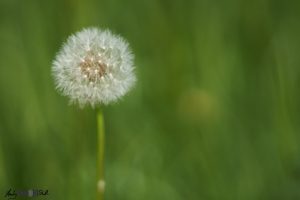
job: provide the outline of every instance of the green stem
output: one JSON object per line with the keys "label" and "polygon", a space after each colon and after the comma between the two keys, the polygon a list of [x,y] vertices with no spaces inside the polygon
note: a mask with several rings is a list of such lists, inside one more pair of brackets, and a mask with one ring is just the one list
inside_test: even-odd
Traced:
{"label": "green stem", "polygon": [[98,109],[97,112],[97,123],[98,141],[98,168],[97,191],[97,200],[103,200],[104,198],[104,188],[105,184],[104,177],[104,151],[105,139],[104,124],[104,120],[103,113],[101,109]]}

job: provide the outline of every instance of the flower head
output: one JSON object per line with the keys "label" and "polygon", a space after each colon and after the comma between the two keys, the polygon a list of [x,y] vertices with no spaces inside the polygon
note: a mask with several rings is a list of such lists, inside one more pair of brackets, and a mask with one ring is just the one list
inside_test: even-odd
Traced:
{"label": "flower head", "polygon": [[65,96],[70,96],[71,102],[75,102],[82,106],[89,104],[93,107],[98,104],[106,104],[114,102],[127,93],[129,89],[133,86],[136,80],[133,64],[133,55],[132,55],[127,42],[119,36],[114,35],[108,30],[102,30],[95,28],[87,28],[70,36],[58,53],[53,63],[52,70],[57,89]]}

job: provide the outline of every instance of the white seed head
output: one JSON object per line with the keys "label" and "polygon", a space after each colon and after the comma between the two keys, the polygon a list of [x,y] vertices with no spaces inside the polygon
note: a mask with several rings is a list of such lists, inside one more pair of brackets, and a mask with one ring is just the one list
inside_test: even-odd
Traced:
{"label": "white seed head", "polygon": [[77,103],[82,107],[89,103],[93,107],[98,104],[108,104],[117,100],[128,92],[130,88],[134,85],[136,78],[134,73],[133,60],[134,57],[130,50],[127,42],[119,36],[114,35],[108,30],[101,30],[97,28],[87,28],[70,36],[58,53],[53,63],[52,70],[57,89],[65,96],[69,96],[71,101],[72,102]]}

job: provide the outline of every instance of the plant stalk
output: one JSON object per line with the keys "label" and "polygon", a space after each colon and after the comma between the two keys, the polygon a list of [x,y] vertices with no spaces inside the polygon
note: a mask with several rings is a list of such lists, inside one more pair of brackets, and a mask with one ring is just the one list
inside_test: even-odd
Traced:
{"label": "plant stalk", "polygon": [[104,120],[103,111],[99,108],[97,111],[97,127],[98,145],[97,143],[98,149],[98,155],[97,170],[98,168],[97,177],[98,177],[97,182],[97,200],[104,200],[104,191],[105,187],[104,172],[104,159],[105,137],[104,124]]}

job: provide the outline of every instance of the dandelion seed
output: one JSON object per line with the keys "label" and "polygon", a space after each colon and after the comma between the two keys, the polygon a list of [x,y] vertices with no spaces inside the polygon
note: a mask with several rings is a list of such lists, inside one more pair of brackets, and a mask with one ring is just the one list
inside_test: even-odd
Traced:
{"label": "dandelion seed", "polygon": [[69,97],[71,102],[75,102],[82,106],[89,104],[93,107],[98,104],[108,104],[116,101],[130,90],[136,81],[133,64],[133,57],[126,41],[119,36],[113,35],[109,30],[102,30],[95,28],[88,28],[76,33],[68,38],[67,42],[66,42],[58,53],[53,63],[52,70],[57,89],[65,96]]}

